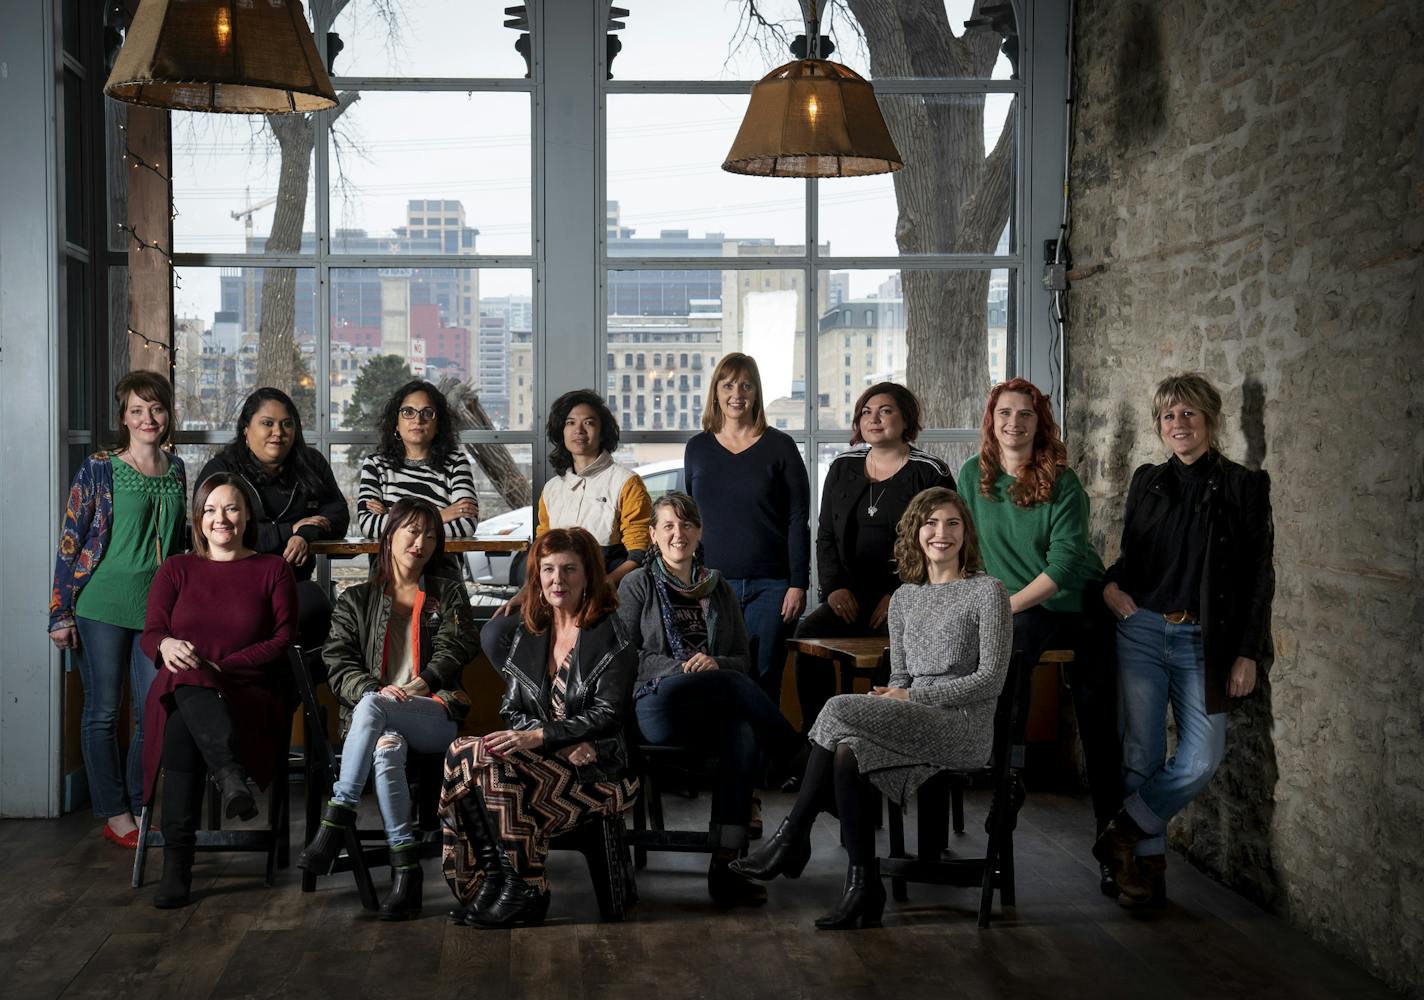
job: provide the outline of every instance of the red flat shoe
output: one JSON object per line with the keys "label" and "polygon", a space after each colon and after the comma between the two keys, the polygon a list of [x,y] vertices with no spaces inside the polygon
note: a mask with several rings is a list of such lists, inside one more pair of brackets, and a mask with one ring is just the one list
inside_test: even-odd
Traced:
{"label": "red flat shoe", "polygon": [[128,850],[134,850],[138,845],[139,832],[137,828],[122,836],[116,834],[112,828],[106,823],[102,829],[102,835],[104,839]]}

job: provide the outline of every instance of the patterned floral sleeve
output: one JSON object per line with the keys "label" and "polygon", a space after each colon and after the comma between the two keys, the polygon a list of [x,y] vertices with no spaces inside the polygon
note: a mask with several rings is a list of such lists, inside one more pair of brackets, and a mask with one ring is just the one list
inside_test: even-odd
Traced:
{"label": "patterned floral sleeve", "polygon": [[98,501],[98,493],[93,473],[94,457],[82,463],[71,485],[57,551],[53,584],[50,602],[50,632],[74,625],[74,604],[83,581],[93,572],[96,562],[86,544]]}

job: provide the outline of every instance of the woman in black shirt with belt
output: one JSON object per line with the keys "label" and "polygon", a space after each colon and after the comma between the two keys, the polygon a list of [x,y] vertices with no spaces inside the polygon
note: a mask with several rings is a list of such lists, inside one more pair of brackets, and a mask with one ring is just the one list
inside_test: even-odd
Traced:
{"label": "woman in black shirt with belt", "polygon": [[[921,428],[920,405],[912,392],[897,383],[883,382],[868,387],[857,400],[850,449],[834,459],[824,484],[817,536],[818,580],[822,603],[799,624],[797,637],[834,638],[887,635],[887,616],[890,596],[899,585],[893,555],[896,525],[915,494],[934,485],[954,489],[954,480],[945,462],[912,446]],[[795,683],[806,733],[835,691],[834,664],[827,659],[798,654]]]}

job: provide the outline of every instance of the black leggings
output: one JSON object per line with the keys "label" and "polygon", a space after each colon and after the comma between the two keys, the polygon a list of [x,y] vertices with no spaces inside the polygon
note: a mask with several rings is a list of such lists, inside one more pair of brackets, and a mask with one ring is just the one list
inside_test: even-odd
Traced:
{"label": "black leggings", "polygon": [[851,865],[868,866],[874,858],[874,824],[879,805],[879,799],[871,783],[860,771],[854,753],[848,744],[842,743],[833,752],[814,745],[803,778],[801,789],[788,817],[794,827],[807,831],[820,812],[828,810],[839,817],[843,842]]}

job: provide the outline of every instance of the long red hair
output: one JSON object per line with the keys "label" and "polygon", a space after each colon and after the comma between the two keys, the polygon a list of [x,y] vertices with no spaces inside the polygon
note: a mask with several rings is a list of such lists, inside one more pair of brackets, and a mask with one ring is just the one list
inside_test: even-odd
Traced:
{"label": "long red hair", "polygon": [[1055,482],[1061,470],[1067,468],[1067,451],[1053,413],[1049,397],[1028,380],[1017,377],[993,386],[985,406],[981,426],[979,461],[980,465],[979,493],[992,500],[994,482],[1003,471],[1000,448],[994,430],[994,413],[1000,396],[1007,392],[1024,394],[1030,397],[1037,419],[1031,460],[1019,469],[1008,492],[1012,502],[1023,508],[1050,501]]}
{"label": "long red hair", "polygon": [[550,529],[539,537],[531,548],[527,562],[529,592],[522,611],[523,624],[530,633],[542,634],[553,622],[553,610],[544,595],[539,570],[540,560],[549,555],[573,551],[583,564],[587,582],[587,589],[576,620],[580,628],[589,625],[615,610],[618,604],[616,593],[607,580],[602,551],[593,536],[581,527]]}

